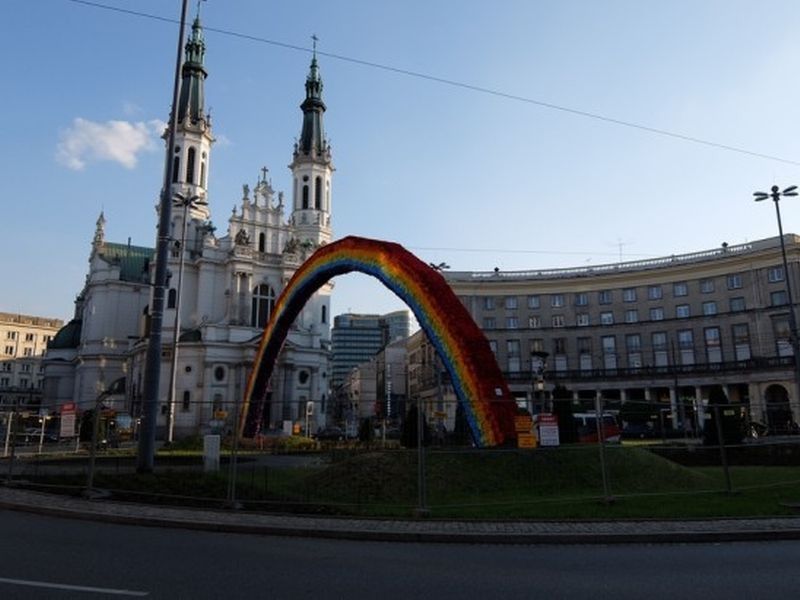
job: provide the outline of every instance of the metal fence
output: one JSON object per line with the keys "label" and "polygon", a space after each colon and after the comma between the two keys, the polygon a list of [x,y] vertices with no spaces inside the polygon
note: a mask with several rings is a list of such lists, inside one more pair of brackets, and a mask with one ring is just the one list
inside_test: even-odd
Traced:
{"label": "metal fence", "polygon": [[421,419],[409,413],[389,422],[363,418],[355,432],[344,423],[332,423],[315,438],[269,430],[251,439],[219,435],[220,453],[216,462],[203,453],[203,437],[186,438],[158,451],[153,474],[136,474],[136,432],[112,438],[102,418],[74,422],[76,436],[61,436],[60,416],[41,417],[11,412],[0,414],[0,428],[4,442],[0,481],[10,485],[67,494],[176,505],[317,514],[503,518],[585,518],[631,516],[718,516],[778,514],[793,510],[800,501],[800,438],[790,424],[778,431],[751,420],[747,406],[734,404],[706,404],[698,415],[687,410],[678,417],[664,403],[631,401],[610,407],[598,400],[593,407],[559,399],[543,406],[558,417],[558,438],[537,428],[553,421],[534,414],[522,422],[545,445],[529,448],[478,449],[474,445],[456,405],[437,406]]}

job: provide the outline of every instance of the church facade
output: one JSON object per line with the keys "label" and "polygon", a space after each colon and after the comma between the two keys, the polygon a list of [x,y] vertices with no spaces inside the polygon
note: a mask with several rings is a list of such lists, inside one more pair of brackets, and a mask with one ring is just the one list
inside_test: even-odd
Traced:
{"label": "church facade", "polygon": [[[291,164],[292,186],[288,200],[273,188],[265,167],[252,188],[246,184],[223,232],[217,232],[210,222],[212,201],[207,192],[214,139],[210,117],[205,110],[205,47],[202,26],[197,17],[186,45],[174,148],[166,148],[173,172],[170,192],[173,202],[168,270],[170,275],[164,321],[158,427],[179,437],[232,425],[237,404],[242,400],[260,337],[277,298],[295,271],[316,248],[331,241],[331,192],[333,168],[331,150],[323,129],[322,83],[315,53],[305,83],[301,135],[294,148]],[[91,408],[101,393],[108,407],[137,416],[141,410],[155,249],[110,242],[105,239],[105,216],[101,214],[96,226],[85,284],[76,301],[75,317],[53,338],[45,359],[44,404],[54,410],[63,403],[75,401],[82,408]],[[330,296],[332,287],[329,283],[314,295],[293,325],[273,376],[261,427],[277,427],[288,421],[304,423],[306,412],[313,413],[311,430],[322,424],[327,405],[330,344]],[[124,377],[125,386],[116,385]]]}

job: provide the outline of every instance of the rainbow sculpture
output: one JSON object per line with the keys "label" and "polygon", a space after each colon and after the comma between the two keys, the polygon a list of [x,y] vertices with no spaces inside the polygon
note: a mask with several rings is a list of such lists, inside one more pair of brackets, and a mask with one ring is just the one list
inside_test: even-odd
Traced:
{"label": "rainbow sculpture", "polygon": [[489,447],[512,443],[515,439],[514,418],[516,406],[485,336],[441,275],[398,244],[351,236],[321,247],[298,269],[278,299],[262,337],[247,388],[241,427],[246,430],[253,426],[267,395],[268,385],[277,358],[290,326],[313,293],[335,276],[354,271],[374,276],[404,301],[412,311],[438,353],[451,378],[458,400],[462,404],[475,444],[480,447]]}

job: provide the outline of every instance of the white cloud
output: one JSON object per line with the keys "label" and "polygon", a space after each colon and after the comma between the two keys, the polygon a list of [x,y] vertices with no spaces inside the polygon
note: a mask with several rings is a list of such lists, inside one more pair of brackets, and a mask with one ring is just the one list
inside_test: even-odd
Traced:
{"label": "white cloud", "polygon": [[81,118],[75,118],[71,127],[61,132],[56,157],[58,162],[73,170],[82,170],[90,162],[111,161],[116,162],[126,168],[131,169],[135,167],[140,153],[154,151],[159,146],[154,142],[167,125],[161,121],[133,122],[112,120],[104,123],[97,123]]}
{"label": "white cloud", "polygon": [[123,114],[128,117],[133,117],[139,115],[143,112],[141,107],[132,102],[126,101],[123,104]]}
{"label": "white cloud", "polygon": [[223,134],[216,134],[215,137],[215,143],[216,147],[227,147],[232,145],[233,143],[228,137]]}

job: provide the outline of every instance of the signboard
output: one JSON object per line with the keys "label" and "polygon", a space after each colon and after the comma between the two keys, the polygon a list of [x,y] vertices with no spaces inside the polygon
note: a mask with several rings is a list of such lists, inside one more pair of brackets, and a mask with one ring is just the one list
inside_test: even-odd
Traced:
{"label": "signboard", "polygon": [[536,448],[536,440],[535,436],[531,433],[518,433],[517,438],[517,444],[518,448]]}
{"label": "signboard", "polygon": [[556,415],[549,413],[541,413],[538,418],[539,438],[540,446],[559,446],[560,442],[559,437],[558,424],[558,420]]}
{"label": "signboard", "polygon": [[73,401],[62,405],[61,408],[61,419],[59,436],[62,438],[76,437],[76,405]]}
{"label": "signboard", "polygon": [[519,433],[530,433],[532,430],[533,421],[531,415],[516,415],[514,418],[515,431]]}

